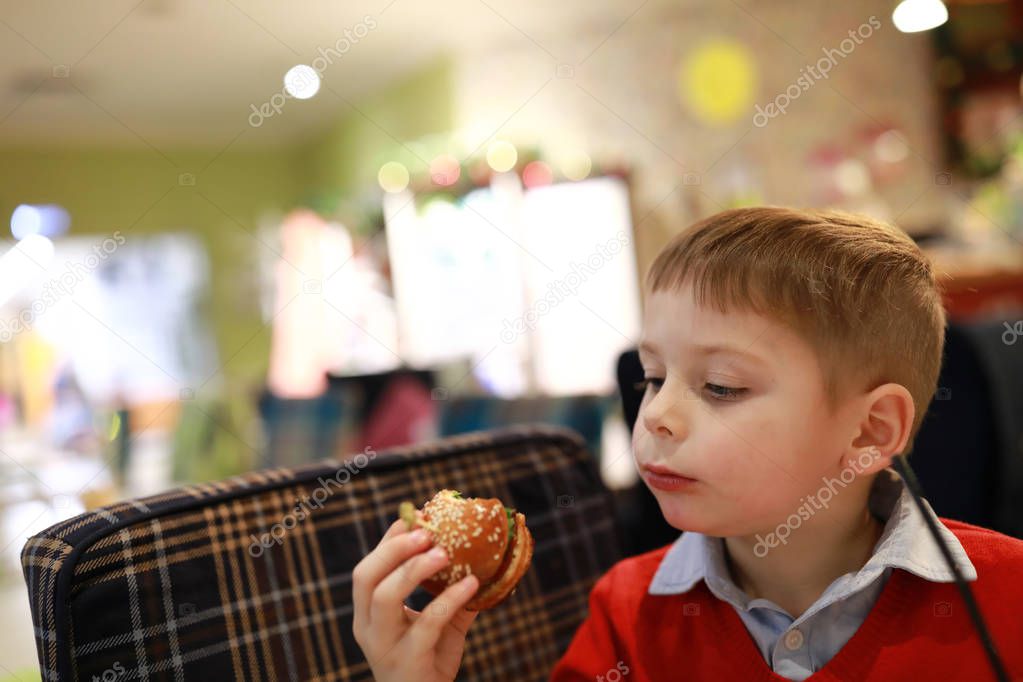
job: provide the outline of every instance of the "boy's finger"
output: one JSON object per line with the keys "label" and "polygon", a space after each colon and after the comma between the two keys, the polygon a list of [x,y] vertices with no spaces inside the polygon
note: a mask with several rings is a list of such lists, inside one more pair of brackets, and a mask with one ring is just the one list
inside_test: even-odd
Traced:
{"label": "boy's finger", "polygon": [[419,584],[443,568],[448,562],[447,555],[442,550],[438,556],[431,551],[419,553],[406,561],[386,576],[374,590],[369,615],[370,622],[384,631],[395,631],[403,628],[405,621],[401,606]]}
{"label": "boy's finger", "polygon": [[443,630],[437,646],[437,654],[445,660],[452,661],[460,661],[463,654],[468,631],[479,612],[460,608],[447,626]]}
{"label": "boy's finger", "polygon": [[[478,615],[479,611],[472,611],[464,609],[458,609],[456,614],[443,630],[436,650],[437,656],[443,661],[460,662],[463,655],[468,631]],[[410,622],[414,623],[423,616],[422,612],[413,609],[407,605],[403,605],[404,611]]]}
{"label": "boy's finger", "polygon": [[372,622],[371,600],[374,593],[382,581],[411,556],[426,549],[431,543],[431,536],[427,533],[421,535],[397,532],[393,537],[382,539],[378,545],[357,564],[353,571],[352,578],[353,582],[352,591],[354,618],[363,624],[368,625]]}
{"label": "boy's finger", "polygon": [[399,518],[393,522],[384,535],[381,540],[382,541],[398,535],[405,532],[408,532],[408,527],[404,520]]}
{"label": "boy's finger", "polygon": [[409,636],[416,651],[421,652],[431,651],[436,648],[446,627],[458,618],[458,624],[464,623],[464,617],[457,618],[479,587],[479,579],[471,574],[464,579],[448,587],[424,608],[423,615],[410,627]]}

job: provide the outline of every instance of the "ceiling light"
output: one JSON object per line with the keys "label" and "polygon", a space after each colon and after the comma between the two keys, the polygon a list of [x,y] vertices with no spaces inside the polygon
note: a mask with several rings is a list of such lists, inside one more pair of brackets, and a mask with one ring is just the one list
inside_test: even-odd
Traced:
{"label": "ceiling light", "polygon": [[314,96],[318,91],[320,87],[320,78],[318,73],[310,66],[304,64],[300,64],[291,68],[284,76],[284,82],[285,90],[294,97],[300,99],[308,99]]}
{"label": "ceiling light", "polygon": [[894,10],[892,16],[892,20],[897,29],[906,33],[925,31],[935,28],[945,23],[948,18],[948,10],[941,0],[902,0]]}

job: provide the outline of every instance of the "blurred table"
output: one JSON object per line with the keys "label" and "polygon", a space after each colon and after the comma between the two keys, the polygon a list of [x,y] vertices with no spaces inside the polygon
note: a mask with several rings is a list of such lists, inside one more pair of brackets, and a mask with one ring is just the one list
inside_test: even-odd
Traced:
{"label": "blurred table", "polygon": [[980,273],[954,274],[942,282],[942,292],[946,310],[950,318],[959,320],[998,315],[1012,316],[1023,312],[1023,270]]}
{"label": "blurred table", "polygon": [[935,269],[949,318],[959,320],[998,316],[1012,317],[1023,314],[1023,246],[995,251],[973,252],[942,248],[924,249]]}

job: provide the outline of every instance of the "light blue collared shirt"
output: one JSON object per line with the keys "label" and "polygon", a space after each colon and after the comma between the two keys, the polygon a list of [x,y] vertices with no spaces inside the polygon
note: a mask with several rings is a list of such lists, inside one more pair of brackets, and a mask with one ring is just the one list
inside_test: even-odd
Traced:
{"label": "light blue collared shirt", "polygon": [[[732,581],[725,559],[723,539],[687,531],[669,548],[652,579],[648,592],[657,595],[682,594],[703,578],[712,594],[731,605],[737,612],[768,665],[777,674],[792,680],[803,680],[821,668],[841,649],[867,617],[894,568],[900,568],[933,582],[954,582],[954,575],[948,568],[906,486],[894,469],[889,468],[879,473],[872,486],[868,503],[870,513],[886,523],[871,557],[858,572],[845,574],[835,579],[805,613],[794,619],[783,609],[768,599],[752,599]],[[976,580],[976,571],[955,535],[939,522],[939,529],[965,579]],[[928,512],[934,511],[925,500]]]}

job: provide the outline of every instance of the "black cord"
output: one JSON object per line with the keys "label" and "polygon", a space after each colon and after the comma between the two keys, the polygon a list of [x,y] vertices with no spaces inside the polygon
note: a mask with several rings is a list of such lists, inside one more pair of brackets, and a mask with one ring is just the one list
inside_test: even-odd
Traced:
{"label": "black cord", "polygon": [[932,536],[942,552],[946,562],[954,574],[956,584],[966,604],[968,612],[984,648],[996,679],[1000,682],[1010,682],[1008,675],[997,653],[993,642],[968,584],[955,563],[950,550],[941,537],[937,522],[924,506],[919,484],[914,473],[902,454],[893,457],[893,464],[907,485],[918,508],[925,520]]}

